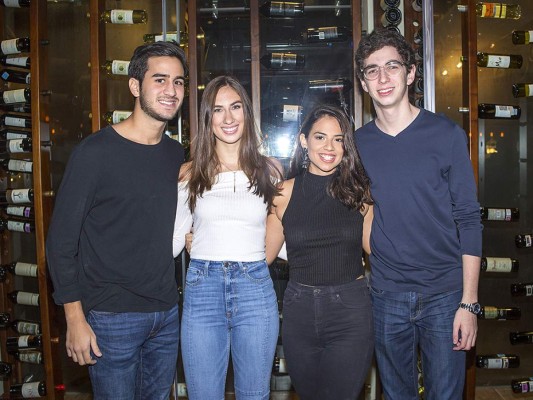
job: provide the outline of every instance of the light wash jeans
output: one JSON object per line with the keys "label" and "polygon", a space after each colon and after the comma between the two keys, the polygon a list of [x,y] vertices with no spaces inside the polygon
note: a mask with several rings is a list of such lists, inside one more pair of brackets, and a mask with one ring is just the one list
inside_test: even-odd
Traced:
{"label": "light wash jeans", "polygon": [[432,400],[457,400],[462,398],[465,375],[465,351],[453,351],[453,322],[462,294],[462,290],[431,295],[409,292],[388,292],[371,288],[375,329],[376,358],[386,400],[418,400],[418,373],[417,369],[418,347],[421,355],[425,393],[424,398]]}
{"label": "light wash jeans", "polygon": [[189,400],[223,400],[230,350],[232,358],[235,380],[236,399],[259,400],[268,400],[270,380],[279,328],[279,321],[276,297],[266,261],[250,262],[215,262],[192,259],[186,277],[181,334],[183,360]]}
{"label": "light wash jeans", "polygon": [[94,400],[168,400],[175,373],[179,339],[179,323],[178,304],[171,309],[163,312],[143,313],[139,312],[117,313],[112,312],[90,311],[86,319],[96,335],[98,345],[102,353],[102,357],[97,358],[97,363],[88,368],[92,385]]}

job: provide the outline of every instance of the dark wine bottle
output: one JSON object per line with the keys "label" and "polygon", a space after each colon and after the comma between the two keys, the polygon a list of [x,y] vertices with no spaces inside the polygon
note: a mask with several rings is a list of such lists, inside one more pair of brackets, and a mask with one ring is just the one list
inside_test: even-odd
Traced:
{"label": "dark wine bottle", "polygon": [[0,105],[29,102],[31,99],[31,91],[28,87],[24,89],[18,89],[12,90],[0,91]]}
{"label": "dark wine bottle", "polygon": [[259,6],[259,12],[263,15],[267,17],[299,17],[304,15],[304,2],[273,1],[268,1]]}
{"label": "dark wine bottle", "polygon": [[521,283],[511,284],[511,295],[515,297],[526,296],[526,297],[533,296],[533,282],[529,282],[531,283]]}
{"label": "dark wine bottle", "polygon": [[413,42],[418,45],[421,45],[423,42],[423,32],[422,27],[415,32]]}
{"label": "dark wine bottle", "polygon": [[6,129],[0,129],[0,139],[6,140],[27,138],[31,137],[31,133],[32,132],[13,129],[4,128]]}
{"label": "dark wine bottle", "polygon": [[308,43],[327,42],[340,42],[350,40],[352,33],[348,28],[341,26],[331,26],[329,27],[309,28],[302,33],[303,40]]}
{"label": "dark wine bottle", "polygon": [[476,356],[476,366],[479,368],[493,369],[497,369],[518,368],[520,364],[520,359],[518,355],[512,354],[492,354],[488,355],[480,355]]}
{"label": "dark wine bottle", "polygon": [[8,297],[13,303],[18,304],[24,305],[39,306],[39,294],[35,293],[20,291],[13,291],[8,293]]}
{"label": "dark wine bottle", "polygon": [[273,53],[268,53],[261,57],[260,61],[262,65],[269,69],[282,70],[297,70],[302,69],[305,65],[305,56],[292,53],[279,53],[275,52]]}
{"label": "dark wine bottle", "polygon": [[522,344],[533,344],[533,331],[529,331],[525,332],[510,332],[509,336],[511,344],[513,345]]}
{"label": "dark wine bottle", "polygon": [[8,230],[14,232],[31,233],[35,231],[35,225],[33,221],[26,222],[22,221],[8,219],[0,218],[0,233],[7,229]]}
{"label": "dark wine bottle", "polygon": [[507,68],[518,69],[522,67],[523,61],[523,57],[520,55],[491,54],[482,52],[477,52],[477,64],[479,67],[494,68]]}
{"label": "dark wine bottle", "polygon": [[35,217],[33,208],[28,206],[7,206],[5,209],[5,213],[8,215],[18,217],[32,219]]}
{"label": "dark wine bottle", "polygon": [[512,43],[516,45],[520,45],[529,44],[533,42],[533,31],[516,30],[512,32]]}
{"label": "dark wine bottle", "polygon": [[481,257],[481,270],[485,272],[508,273],[517,272],[519,268],[519,261],[515,259],[500,257]]}
{"label": "dark wine bottle", "polygon": [[10,318],[11,318],[9,313],[0,313],[0,328],[4,328],[10,325]]}
{"label": "dark wine bottle", "polygon": [[32,152],[32,142],[31,138],[26,138],[22,139],[15,139],[9,140],[5,142],[0,142],[0,154],[10,154],[25,153]]}
{"label": "dark wine bottle", "polygon": [[347,79],[343,78],[333,79],[309,80],[308,89],[311,91],[316,92],[331,93],[335,93],[344,92],[350,90],[353,86],[351,82]]}
{"label": "dark wine bottle", "polygon": [[402,18],[402,14],[400,10],[398,8],[394,7],[389,7],[383,14],[381,20],[381,22],[384,27],[387,27],[391,25],[396,26],[401,22]]}
{"label": "dark wine bottle", "polygon": [[0,362],[0,377],[7,377],[11,376],[12,370],[12,364],[5,362]]}
{"label": "dark wine bottle", "polygon": [[7,112],[27,113],[31,113],[31,103],[13,103],[9,104],[5,104],[0,106],[0,110]]}
{"label": "dark wine bottle", "polygon": [[424,108],[424,97],[422,96],[417,98],[416,98],[414,102],[415,106],[419,107],[420,108]]}
{"label": "dark wine bottle", "polygon": [[484,207],[480,207],[481,219],[491,221],[515,221],[519,220],[520,213],[518,208],[498,208]]}
{"label": "dark wine bottle", "polygon": [[515,243],[517,248],[533,247],[532,246],[532,242],[533,234],[520,234],[515,236]]}
{"label": "dark wine bottle", "polygon": [[37,277],[37,272],[38,268],[37,264],[26,263],[22,262],[13,262],[9,264],[0,265],[0,269],[4,269],[14,275],[20,276],[33,277]]}
{"label": "dark wine bottle", "polygon": [[27,128],[31,128],[32,126],[32,122],[31,117],[21,116],[23,115],[6,114],[4,114],[0,116],[0,125],[18,127]]}
{"label": "dark wine bottle", "polygon": [[423,94],[424,92],[424,79],[422,78],[418,78],[415,82],[414,89],[415,93],[419,94]]}
{"label": "dark wine bottle", "polygon": [[30,52],[30,41],[29,37],[24,37],[22,38],[18,38],[5,40],[1,41],[0,46],[0,56],[12,54],[16,54],[24,52]]}
{"label": "dark wine bottle", "polygon": [[0,64],[4,66],[13,66],[21,68],[30,69],[31,62],[30,61],[30,57],[13,57],[3,56],[1,57],[0,58]]}
{"label": "dark wine bottle", "polygon": [[7,68],[0,71],[0,77],[3,81],[8,82],[30,85],[31,81],[31,73],[29,72],[21,71]]}
{"label": "dark wine bottle", "polygon": [[412,4],[412,6],[413,10],[417,12],[421,12],[423,10],[422,5],[422,0],[413,0],[411,4]]}
{"label": "dark wine bottle", "polygon": [[39,322],[30,321],[26,320],[17,320],[11,321],[9,313],[0,313],[0,328],[5,328],[10,327],[16,332],[20,334],[32,335],[36,335],[41,334],[41,327]]}
{"label": "dark wine bottle", "polygon": [[33,189],[9,189],[5,191],[0,191],[0,204],[14,204],[29,203],[33,202],[34,197],[34,193]]}
{"label": "dark wine bottle", "polygon": [[0,5],[7,7],[17,8],[28,7],[30,6],[30,0],[0,0]]}
{"label": "dark wine bottle", "polygon": [[515,98],[522,97],[528,97],[533,95],[533,83],[514,83],[512,87],[512,93]]}
{"label": "dark wine bottle", "polygon": [[286,361],[285,358],[283,358],[275,357],[274,359],[273,372],[279,374],[284,374],[288,373],[286,365]]}
{"label": "dark wine bottle", "polygon": [[17,172],[26,172],[31,173],[33,166],[33,162],[31,161],[12,159],[0,159],[0,166],[4,171]]}
{"label": "dark wine bottle", "polygon": [[382,10],[385,10],[390,7],[399,7],[400,5],[400,0],[381,0],[380,2],[380,6]]}
{"label": "dark wine bottle", "polygon": [[497,320],[501,321],[508,320],[519,320],[521,317],[521,312],[520,308],[513,307],[511,308],[500,308],[492,306],[482,306],[480,313],[478,316],[480,319],[491,320]]}
{"label": "dark wine bottle", "polygon": [[478,106],[478,117],[482,119],[519,119],[521,114],[521,110],[520,106],[506,105],[501,105],[484,103],[480,103]]}
{"label": "dark wine bottle", "polygon": [[520,5],[516,4],[507,4],[499,2],[478,2],[476,5],[476,15],[483,18],[515,19],[519,19],[521,16],[521,9]]}
{"label": "dark wine bottle", "polygon": [[13,398],[37,398],[46,396],[46,384],[44,380],[39,382],[31,382],[19,384],[15,384],[11,385],[9,390],[10,396],[16,396]]}
{"label": "dark wine bottle", "polygon": [[11,337],[6,338],[6,348],[7,352],[12,353],[17,352],[23,349],[38,349],[42,347],[42,335],[21,335],[23,336]]}
{"label": "dark wine bottle", "polygon": [[513,379],[511,382],[512,391],[515,393],[524,393],[533,392],[533,377],[524,377],[526,378]]}
{"label": "dark wine bottle", "polygon": [[11,353],[13,357],[22,362],[24,362],[34,364],[43,364],[43,357],[42,352],[34,350],[24,350],[26,351],[22,351]]}

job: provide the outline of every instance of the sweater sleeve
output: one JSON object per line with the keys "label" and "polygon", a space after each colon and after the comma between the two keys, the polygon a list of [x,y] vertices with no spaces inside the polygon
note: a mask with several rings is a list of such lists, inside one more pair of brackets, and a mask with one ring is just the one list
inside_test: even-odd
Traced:
{"label": "sweater sleeve", "polygon": [[83,150],[84,146],[79,146],[73,152],[69,161],[58,192],[50,225],[47,236],[46,249],[49,270],[54,289],[53,297],[57,305],[81,300],[81,288],[78,278],[81,266],[79,260],[79,244],[83,223],[89,211],[95,197],[98,164],[88,152]]}
{"label": "sweater sleeve", "polygon": [[182,182],[178,184],[178,201],[174,228],[173,241],[173,256],[176,258],[183,249],[185,245],[185,235],[191,231],[193,220],[188,203],[188,197],[187,182]]}
{"label": "sweater sleeve", "polygon": [[462,255],[481,256],[482,248],[482,231],[483,227],[481,223],[480,208],[477,198],[477,190],[472,167],[468,152],[466,136],[462,129],[457,126],[453,134],[451,154],[452,161],[449,176],[449,184],[452,201],[452,210],[454,219],[457,226]]}

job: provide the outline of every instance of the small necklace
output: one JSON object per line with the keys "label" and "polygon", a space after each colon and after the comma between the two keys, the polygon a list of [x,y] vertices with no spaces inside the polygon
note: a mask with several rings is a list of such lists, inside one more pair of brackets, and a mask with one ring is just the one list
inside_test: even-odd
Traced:
{"label": "small necklace", "polygon": [[220,161],[220,164],[225,167],[228,171],[233,173],[233,188],[234,194],[236,191],[236,173],[238,172],[238,168],[237,170],[234,170],[228,167],[224,162]]}

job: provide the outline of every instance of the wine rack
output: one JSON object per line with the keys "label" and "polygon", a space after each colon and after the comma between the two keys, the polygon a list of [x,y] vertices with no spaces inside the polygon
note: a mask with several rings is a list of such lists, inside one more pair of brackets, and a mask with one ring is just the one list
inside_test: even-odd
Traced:
{"label": "wine rack", "polygon": [[[51,286],[47,275],[44,244],[51,210],[52,195],[49,165],[50,153],[49,105],[50,97],[47,69],[49,39],[47,29],[47,2],[21,1],[22,8],[0,7],[0,18],[3,22],[3,28],[0,34],[2,41],[25,38],[17,48],[22,52],[6,55],[6,59],[2,59],[3,77],[2,89],[15,94],[7,99],[17,104],[0,106],[2,117],[1,159],[7,160],[0,169],[0,191],[8,191],[0,216],[0,263],[3,271],[7,271],[0,286],[0,311],[5,319],[1,325],[8,325],[0,330],[0,344],[2,361],[12,364],[12,372],[3,382],[3,392],[16,395],[26,378],[35,383],[25,386],[24,390],[37,390],[35,397],[45,397],[49,399],[63,399],[63,391],[57,327],[54,323],[56,312],[51,296]],[[4,53],[13,53],[16,49],[6,46]],[[9,322],[19,320],[15,331]],[[29,342],[27,336],[31,331],[33,336]]]}

